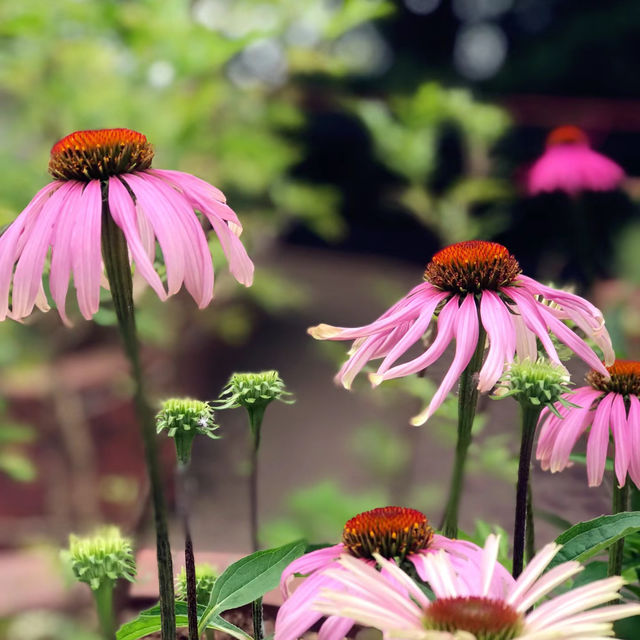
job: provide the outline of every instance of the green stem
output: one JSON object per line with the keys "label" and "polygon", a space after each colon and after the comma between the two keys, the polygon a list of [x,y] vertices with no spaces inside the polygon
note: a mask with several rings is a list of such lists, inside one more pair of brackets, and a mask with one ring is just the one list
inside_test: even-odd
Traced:
{"label": "green stem", "polygon": [[521,404],[521,411],[522,429],[516,493],[516,506],[514,527],[513,552],[513,575],[515,579],[521,574],[524,563],[525,538],[527,515],[527,511],[529,480],[532,450],[538,420],[542,407],[532,405],[526,398]]}
{"label": "green stem", "polygon": [[526,523],[525,532],[525,556],[528,563],[531,560],[535,554],[535,529],[533,511],[533,502],[531,481],[530,478],[527,487]]}
{"label": "green stem", "polygon": [[263,609],[262,599],[261,597],[252,602],[252,613],[254,636],[254,640],[263,640],[264,636]]}
{"label": "green stem", "polygon": [[[617,480],[614,474],[613,488],[612,515],[628,511],[629,493],[629,485],[630,483],[628,479],[622,487],[618,487]],[[620,575],[622,571],[624,545],[625,539],[623,537],[612,545],[609,549],[608,576]]]}
{"label": "green stem", "polygon": [[106,640],[115,640],[115,620],[113,604],[113,593],[114,583],[110,580],[105,580],[100,585],[98,589],[92,590],[95,600],[96,606],[102,637]]}
{"label": "green stem", "polygon": [[265,407],[258,406],[248,410],[251,435],[250,468],[249,488],[250,500],[250,525],[252,549],[255,553],[259,548],[258,531],[258,457],[261,435],[261,428]]}
{"label": "green stem", "polygon": [[178,478],[178,501],[185,539],[185,548],[184,552],[185,562],[187,611],[189,640],[199,640],[198,625],[196,572],[192,538],[190,526],[190,506],[187,475],[190,462],[190,455],[188,455],[185,462],[178,462],[177,472]]}
{"label": "green stem", "polygon": [[472,439],[472,426],[476,411],[478,395],[477,384],[477,375],[482,365],[486,336],[486,332],[480,321],[477,346],[469,363],[463,372],[460,379],[458,399],[458,428],[456,448],[448,498],[440,528],[445,536],[452,538],[458,537],[458,516],[460,500],[463,488],[465,467],[468,450]]}
{"label": "green stem", "polygon": [[139,357],[139,349],[136,331],[131,272],[126,241],[124,235],[111,216],[108,201],[108,184],[102,182],[102,248],[105,267],[120,331],[123,340],[125,351],[130,363],[134,386],[134,401],[141,428],[144,445],[145,460],[150,483],[155,523],[160,603],[162,624],[161,633],[162,640],[175,640],[176,634],[174,599],[173,572],[166,513],[156,441],[155,421],[145,394],[143,378]]}

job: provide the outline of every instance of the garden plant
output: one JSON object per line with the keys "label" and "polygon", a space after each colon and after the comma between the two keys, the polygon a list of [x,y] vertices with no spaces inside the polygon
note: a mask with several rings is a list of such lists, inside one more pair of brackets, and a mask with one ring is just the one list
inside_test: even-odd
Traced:
{"label": "garden plant", "polygon": [[[7,216],[0,238],[0,318],[7,345],[39,334],[35,347],[55,355],[57,336],[83,331],[117,332],[128,381],[118,391],[134,409],[146,497],[141,495],[140,527],[107,521],[93,531],[72,530],[59,558],[73,578],[89,587],[95,604],[94,628],[104,640],[233,638],[251,640],[344,639],[370,627],[389,640],[591,640],[640,638],[640,362],[626,357],[632,351],[618,315],[609,316],[596,287],[606,276],[577,249],[574,258],[585,268],[572,280],[556,262],[542,274],[508,245],[508,210],[515,202],[558,197],[567,216],[582,216],[575,237],[599,244],[587,228],[587,198],[625,189],[627,177],[619,164],[598,151],[582,128],[560,122],[548,132],[544,149],[519,178],[472,168],[492,164],[490,148],[510,130],[509,116],[499,106],[477,102],[470,93],[429,80],[385,102],[375,95],[333,96],[337,110],[367,133],[370,154],[395,182],[385,196],[425,237],[422,265],[357,326],[344,299],[296,330],[295,338],[336,365],[334,379],[346,404],[385,399],[406,426],[399,437],[382,423],[357,440],[393,479],[394,493],[353,508],[339,490],[316,509],[313,496],[302,499],[316,517],[349,505],[321,534],[305,535],[314,523],[302,513],[302,536],[286,524],[275,537],[265,520],[265,475],[278,475],[278,460],[266,459],[265,445],[282,421],[302,403],[302,379],[330,378],[307,369],[298,377],[281,374],[271,362],[247,371],[255,360],[218,361],[197,344],[188,355],[174,354],[177,375],[169,392],[160,395],[144,343],[155,331],[182,346],[191,321],[240,342],[252,316],[270,313],[288,335],[277,348],[288,363],[301,357],[287,322],[304,270],[279,280],[260,260],[287,217],[326,240],[341,235],[340,188],[300,179],[293,139],[302,128],[302,85],[281,83],[251,104],[221,80],[215,99],[222,123],[209,127],[207,63],[186,55],[176,64],[193,103],[176,94],[166,99],[192,110],[191,122],[202,122],[201,141],[190,127],[171,133],[169,116],[149,133],[132,128],[124,94],[114,104],[114,116],[95,126],[93,116],[49,139],[48,182]],[[196,458],[204,450],[214,466],[229,454],[226,439],[239,412],[247,417],[244,476],[237,494],[246,496],[247,552],[223,568],[196,563],[202,537],[195,534],[200,508],[224,522],[211,486],[205,503],[195,494]],[[393,3],[363,0],[323,5],[320,30],[303,57],[294,42],[305,35],[297,7],[285,3],[271,15],[273,32],[291,44],[291,65],[303,73],[342,77],[341,38],[394,12]],[[152,1],[146,44],[163,32],[182,53],[180,34],[237,80],[242,52],[256,45],[265,66],[274,50],[245,34],[234,38],[161,12]],[[552,473],[558,495],[578,469],[584,493],[603,485],[611,508],[575,522],[539,506],[538,471]],[[463,504],[479,460],[504,454],[504,474],[511,479],[508,530],[491,524],[492,495],[481,504]],[[433,500],[422,500],[408,468],[422,462],[406,443],[421,430],[448,430],[446,469]],[[127,590],[142,576],[134,561],[140,544],[153,547],[157,572],[153,606],[135,610]],[[452,126],[470,167],[461,180],[436,186],[441,136]],[[215,368],[227,385],[186,396],[179,378]],[[306,455],[310,466],[322,435],[296,414],[305,443],[303,455],[281,442],[279,457]],[[38,470],[20,453],[4,464],[0,447],[0,470],[27,479]],[[184,136],[197,151],[184,162],[171,155],[171,136]],[[541,542],[535,523],[545,521],[559,527],[554,540]],[[513,452],[483,436],[488,420],[494,438],[514,433]],[[274,620],[265,615],[265,596],[275,590],[279,601]],[[6,429],[6,442],[20,441],[20,425]],[[23,150],[10,158],[13,166],[33,160]],[[146,520],[153,521],[153,539],[140,535]],[[306,481],[301,477],[293,484],[293,502]],[[207,327],[209,308],[223,319]],[[220,148],[220,170],[208,169]],[[320,407],[334,401],[318,392]],[[234,10],[224,2],[230,26]],[[461,524],[478,521],[475,532]]]}

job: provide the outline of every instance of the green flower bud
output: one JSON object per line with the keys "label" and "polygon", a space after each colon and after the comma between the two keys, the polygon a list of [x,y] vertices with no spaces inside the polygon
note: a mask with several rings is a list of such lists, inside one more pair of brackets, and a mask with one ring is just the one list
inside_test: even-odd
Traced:
{"label": "green flower bud", "polygon": [[88,583],[92,590],[97,590],[106,583],[113,583],[120,577],[133,582],[136,572],[134,556],[130,539],[122,537],[118,528],[114,526],[108,526],[97,531],[95,535],[88,537],[81,537],[71,534],[69,538],[69,549],[61,552],[62,558],[70,565],[73,572],[78,581]]}
{"label": "green flower bud", "polygon": [[291,398],[292,394],[286,390],[284,383],[275,369],[256,373],[233,373],[226,386],[220,395],[216,408],[221,409],[244,407],[248,409],[259,407],[265,407],[275,400],[290,404],[296,402]]}
{"label": "green flower bud", "polygon": [[[198,604],[207,605],[209,601],[210,595],[214,584],[218,576],[214,568],[208,564],[200,564],[196,566],[196,599]],[[187,601],[187,595],[186,572],[184,566],[180,573],[176,578],[175,587],[176,600]]]}
{"label": "green flower bud", "polygon": [[212,408],[208,403],[188,398],[171,398],[163,402],[160,410],[156,417],[156,426],[158,434],[166,430],[168,436],[174,438],[179,461],[185,465],[190,459],[192,441],[198,433],[213,439],[219,438],[214,432],[219,428],[214,422],[214,413]]}
{"label": "green flower bud", "polygon": [[559,415],[553,404],[559,403],[563,406],[569,407],[575,406],[562,396],[572,392],[568,385],[571,384],[569,374],[563,366],[556,365],[540,358],[535,363],[528,359],[520,360],[516,358],[505,372],[495,393],[495,397],[500,398],[511,396],[515,397],[521,404],[540,408],[547,407],[555,414]]}

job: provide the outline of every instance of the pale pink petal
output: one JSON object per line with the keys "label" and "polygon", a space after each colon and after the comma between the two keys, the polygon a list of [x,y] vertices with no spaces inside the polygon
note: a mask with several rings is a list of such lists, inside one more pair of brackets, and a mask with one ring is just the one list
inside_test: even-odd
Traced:
{"label": "pale pink petal", "polygon": [[553,558],[558,552],[561,547],[553,542],[544,546],[527,565],[516,581],[515,586],[509,595],[507,602],[522,611],[521,603],[526,599],[531,588],[533,588],[537,580],[542,574]]}
{"label": "pale pink petal", "polygon": [[397,302],[377,319],[373,323],[355,328],[339,327],[323,324],[308,329],[308,333],[317,339],[338,340],[356,340],[365,336],[390,331],[401,322],[413,319],[418,315],[423,305],[430,300],[433,295],[441,293],[428,283],[422,283],[412,289],[407,295]]}
{"label": "pale pink petal", "polygon": [[383,375],[388,371],[395,361],[423,336],[431,322],[435,309],[440,302],[445,298],[447,294],[443,292],[439,296],[436,292],[429,300],[425,300],[424,306],[413,324],[408,328],[390,351],[381,364],[376,372],[378,376]]}
{"label": "pale pink petal", "polygon": [[631,452],[629,468],[629,475],[636,486],[640,488],[640,400],[634,395],[629,395],[630,404],[629,408],[628,423],[631,447]]}
{"label": "pale pink petal", "polygon": [[570,578],[583,571],[584,567],[579,563],[575,561],[569,561],[561,564],[546,572],[543,577],[539,579],[527,590],[525,595],[520,597],[516,602],[512,602],[511,604],[517,605],[517,609],[522,612],[527,610],[532,607],[545,596]]}
{"label": "pale pink petal", "polygon": [[344,364],[336,375],[334,379],[337,384],[342,384],[345,389],[350,389],[355,376],[359,373],[369,360],[373,359],[377,353],[382,349],[384,344],[388,342],[389,336],[384,334],[368,336]]}
{"label": "pale pink petal", "polygon": [[601,484],[605,468],[609,442],[609,429],[611,422],[611,409],[614,397],[614,393],[607,393],[601,400],[596,409],[589,435],[587,444],[586,461],[587,467],[588,483],[590,487],[597,486]]}
{"label": "pale pink petal", "polygon": [[47,198],[37,217],[33,219],[33,223],[28,236],[24,240],[24,244],[16,268],[13,280],[12,308],[11,317],[18,319],[28,316],[33,309],[41,284],[45,258],[49,249],[55,226],[59,218],[60,210],[72,189],[73,183],[66,182]]}
{"label": "pale pink petal", "polygon": [[615,471],[619,486],[624,486],[631,456],[631,447],[630,436],[627,423],[626,410],[623,395],[617,394],[613,394],[613,400],[610,413],[610,424],[615,446],[615,458],[614,463]]}
{"label": "pale pink petal", "polygon": [[[550,469],[552,473],[561,471],[569,464],[569,457],[575,444],[590,423],[593,415],[589,407],[572,409],[565,418],[555,440],[554,447],[550,459]],[[594,398],[600,394],[594,390]]]}
{"label": "pale pink petal", "polygon": [[352,619],[337,616],[330,616],[321,626],[318,635],[318,640],[342,640],[354,625],[354,623]]}
{"label": "pale pink petal", "polygon": [[186,254],[190,249],[188,241],[185,237],[179,217],[165,201],[159,202],[156,197],[156,191],[141,177],[135,174],[125,174],[121,177],[131,189],[135,195],[137,203],[152,227],[162,251],[166,268],[167,278],[168,295],[173,295],[179,290],[184,280]]}
{"label": "pale pink petal", "polygon": [[43,208],[53,193],[61,187],[64,183],[57,181],[48,184],[39,191],[27,206],[6,229],[0,237],[0,321],[5,319],[9,311],[9,293],[11,281],[13,274],[13,266],[20,253],[19,245],[24,242],[24,228],[31,219],[37,219],[40,215]]}
{"label": "pale pink petal", "polygon": [[184,196],[161,180],[152,175],[147,175],[146,179],[149,185],[155,190],[157,201],[166,203],[167,208],[171,208],[180,221],[185,245],[185,286],[200,308],[207,307],[213,296],[214,277],[212,259],[204,231],[197,216]]}
{"label": "pale pink petal", "polygon": [[219,189],[207,182],[191,174],[175,170],[148,169],[144,173],[150,174],[166,180],[168,183],[184,192],[191,199],[198,200],[204,202],[211,200],[225,203],[226,199],[223,193]]}
{"label": "pale pink petal", "polygon": [[224,222],[211,215],[204,212],[217,235],[229,264],[230,271],[236,280],[247,287],[252,285],[253,281],[254,267],[253,263],[249,257],[244,246],[232,228]]}
{"label": "pale pink petal", "polygon": [[542,305],[538,304],[531,294],[515,287],[505,287],[501,290],[512,299],[516,303],[518,311],[527,328],[535,334],[541,342],[550,359],[556,364],[562,365],[555,348],[548,334],[547,327],[545,322],[541,315],[540,308]]}
{"label": "pale pink petal", "polygon": [[483,392],[489,392],[503,374],[505,363],[512,362],[516,347],[516,333],[513,325],[512,316],[500,298],[493,291],[483,291],[480,306],[481,319],[489,340],[489,347],[487,356],[479,374],[478,391]]}
{"label": "pale pink petal", "polygon": [[459,298],[454,295],[445,305],[440,312],[438,317],[436,337],[430,347],[420,356],[406,363],[393,367],[380,376],[375,375],[371,376],[372,382],[377,385],[382,381],[416,373],[423,370],[437,360],[444,352],[453,338],[459,306]]}
{"label": "pale pink petal", "polygon": [[511,305],[509,305],[511,319],[516,333],[516,354],[520,360],[528,359],[534,363],[537,359],[538,355],[537,348],[536,336],[526,325],[516,308]]}
{"label": "pale pink petal", "polygon": [[281,591],[284,598],[290,596],[289,585],[295,574],[300,574],[305,575],[318,570],[326,568],[330,564],[341,554],[344,548],[344,544],[340,543],[339,544],[324,548],[305,554],[288,565],[281,575],[280,586]]}
{"label": "pale pink petal", "polygon": [[101,232],[102,202],[100,181],[92,180],[86,186],[77,204],[78,208],[75,213],[76,227],[73,241],[71,245],[71,263],[79,308],[84,318],[88,320],[98,311],[100,296],[100,283],[102,270],[101,251]]}
{"label": "pale pink petal", "polygon": [[443,380],[428,406],[428,407],[410,421],[412,425],[419,426],[425,423],[433,414],[442,403],[468,364],[477,346],[479,333],[478,313],[474,296],[468,294],[460,306],[457,313],[455,330],[456,342],[456,349],[453,361]]}
{"label": "pale pink petal", "polygon": [[156,272],[140,237],[136,207],[129,193],[122,183],[116,178],[109,178],[109,206],[111,214],[115,222],[122,230],[137,270],[145,279],[154,290],[161,300],[166,300],[167,296],[160,278]]}
{"label": "pale pink petal", "polygon": [[67,325],[71,324],[66,313],[66,297],[68,290],[72,267],[72,245],[76,241],[77,216],[83,216],[82,197],[83,183],[73,183],[68,196],[61,208],[59,218],[56,224],[52,241],[51,264],[49,284],[51,295],[55,303],[62,321]]}

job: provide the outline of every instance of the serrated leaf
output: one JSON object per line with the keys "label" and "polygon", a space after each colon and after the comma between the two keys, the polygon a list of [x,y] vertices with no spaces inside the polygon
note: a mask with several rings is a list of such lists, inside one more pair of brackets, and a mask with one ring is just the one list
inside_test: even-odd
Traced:
{"label": "serrated leaf", "polygon": [[556,538],[556,543],[563,545],[561,549],[548,566],[547,571],[563,562],[574,560],[581,562],[595,555],[608,547],[616,541],[632,533],[640,531],[640,511],[634,511],[599,517],[589,521],[579,523],[566,531]]}
{"label": "serrated leaf", "polygon": [[229,609],[245,605],[261,597],[268,591],[277,587],[282,572],[291,562],[303,554],[306,546],[304,541],[297,541],[280,547],[254,553],[232,564],[219,576],[214,585],[208,606],[199,624],[199,630],[203,630],[213,617]]}

